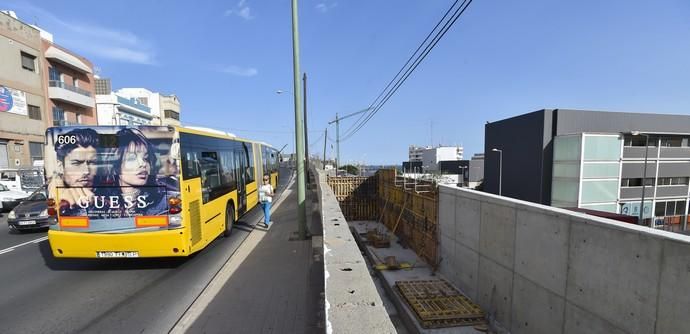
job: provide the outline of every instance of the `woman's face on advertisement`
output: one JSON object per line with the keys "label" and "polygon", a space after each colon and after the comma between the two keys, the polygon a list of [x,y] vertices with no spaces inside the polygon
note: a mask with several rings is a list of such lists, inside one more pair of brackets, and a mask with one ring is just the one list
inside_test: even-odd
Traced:
{"label": "woman's face on advertisement", "polygon": [[122,185],[135,186],[141,186],[146,184],[151,171],[151,166],[149,160],[149,153],[146,146],[131,143],[124,152],[121,163],[121,173],[120,178]]}

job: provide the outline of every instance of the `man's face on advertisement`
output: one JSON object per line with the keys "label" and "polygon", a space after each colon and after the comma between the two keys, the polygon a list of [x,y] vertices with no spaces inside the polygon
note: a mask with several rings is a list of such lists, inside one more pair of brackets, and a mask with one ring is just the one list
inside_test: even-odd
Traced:
{"label": "man's face on advertisement", "polygon": [[92,187],[97,168],[97,154],[96,149],[92,146],[85,147],[79,146],[67,154],[64,159],[63,166],[63,181],[67,187]]}

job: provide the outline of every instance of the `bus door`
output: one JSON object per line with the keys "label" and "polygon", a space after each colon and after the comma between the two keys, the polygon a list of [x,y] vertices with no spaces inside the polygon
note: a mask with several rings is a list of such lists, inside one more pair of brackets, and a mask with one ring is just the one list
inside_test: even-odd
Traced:
{"label": "bus door", "polygon": [[246,185],[246,175],[245,170],[247,167],[247,163],[241,151],[236,151],[234,155],[235,162],[235,166],[237,171],[237,195],[238,199],[237,208],[238,215],[243,215],[246,211],[247,206]]}

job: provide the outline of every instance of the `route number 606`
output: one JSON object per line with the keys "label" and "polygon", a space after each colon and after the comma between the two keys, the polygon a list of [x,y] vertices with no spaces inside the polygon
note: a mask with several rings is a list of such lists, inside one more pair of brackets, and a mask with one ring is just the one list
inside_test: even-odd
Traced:
{"label": "route number 606", "polygon": [[76,144],[77,142],[77,137],[74,135],[58,135],[57,138],[57,143],[60,144]]}

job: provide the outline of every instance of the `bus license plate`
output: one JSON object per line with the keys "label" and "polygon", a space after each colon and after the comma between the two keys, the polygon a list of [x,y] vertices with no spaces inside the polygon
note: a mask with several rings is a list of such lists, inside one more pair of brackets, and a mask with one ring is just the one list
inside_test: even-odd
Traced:
{"label": "bus license plate", "polygon": [[139,255],[137,251],[98,251],[97,253],[97,257],[102,258],[135,258],[139,257]]}
{"label": "bus license plate", "polygon": [[26,221],[20,221],[19,220],[18,225],[35,225],[36,223],[36,221],[34,220],[30,220]]}

